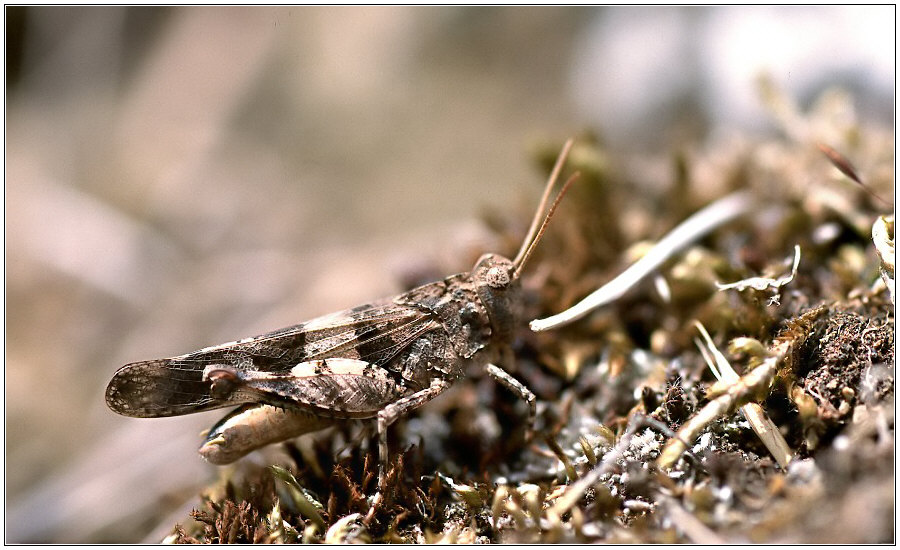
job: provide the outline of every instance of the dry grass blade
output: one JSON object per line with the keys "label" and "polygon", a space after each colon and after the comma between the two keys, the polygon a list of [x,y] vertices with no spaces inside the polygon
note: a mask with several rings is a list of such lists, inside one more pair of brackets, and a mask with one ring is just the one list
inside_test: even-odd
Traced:
{"label": "dry grass blade", "polygon": [[750,288],[761,291],[768,289],[776,290],[792,281],[796,275],[801,256],[801,250],[799,245],[795,245],[794,250],[794,258],[790,274],[778,278],[758,277],[753,277],[732,283],[724,284],[716,282],[716,287],[720,290],[734,289],[741,291]]}
{"label": "dry grass blade", "polygon": [[717,227],[749,212],[755,205],[750,193],[738,192],[716,201],[697,212],[681,223],[663,238],[643,257],[628,268],[618,276],[567,310],[547,318],[534,320],[530,324],[530,329],[537,332],[564,326],[581,318],[593,310],[619,298],[670,258]]}
{"label": "dry grass blade", "polygon": [[831,147],[818,141],[817,147],[840,172],[859,185],[869,194],[876,199],[886,205],[891,206],[891,203],[876,193],[862,181],[856,169],[850,161],[842,154]]}
{"label": "dry grass blade", "polygon": [[858,184],[863,185],[861,178],[859,177],[855,168],[849,160],[843,155],[831,147],[820,142],[816,144],[819,149],[839,171]]}
{"label": "dry grass blade", "polygon": [[291,497],[301,514],[320,528],[324,529],[327,525],[319,512],[321,505],[317,506],[308,498],[294,475],[281,466],[275,465],[271,465],[271,470],[278,479],[284,482],[288,489]]}

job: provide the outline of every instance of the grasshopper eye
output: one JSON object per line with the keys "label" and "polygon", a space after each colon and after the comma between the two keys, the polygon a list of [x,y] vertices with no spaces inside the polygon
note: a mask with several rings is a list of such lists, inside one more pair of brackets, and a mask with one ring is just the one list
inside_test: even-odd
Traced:
{"label": "grasshopper eye", "polygon": [[488,269],[485,279],[488,285],[493,288],[502,288],[509,285],[511,280],[509,270],[499,266],[495,266]]}

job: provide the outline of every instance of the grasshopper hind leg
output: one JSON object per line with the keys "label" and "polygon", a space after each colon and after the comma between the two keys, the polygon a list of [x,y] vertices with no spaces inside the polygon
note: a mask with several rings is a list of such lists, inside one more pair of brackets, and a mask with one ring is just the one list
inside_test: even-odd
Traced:
{"label": "grasshopper hind leg", "polygon": [[399,418],[437,396],[451,386],[450,382],[439,379],[434,379],[429,387],[402,398],[388,405],[377,414],[377,429],[379,440],[379,489],[383,491],[386,474],[386,465],[388,461],[387,428]]}
{"label": "grasshopper hind leg", "polygon": [[386,490],[386,468],[388,461],[387,429],[397,419],[434,398],[451,386],[450,382],[439,379],[434,379],[429,387],[402,398],[386,406],[377,414],[377,430],[379,441],[378,491],[373,497],[370,509],[365,519],[365,523],[369,523],[374,515],[374,511],[383,499],[383,494]]}

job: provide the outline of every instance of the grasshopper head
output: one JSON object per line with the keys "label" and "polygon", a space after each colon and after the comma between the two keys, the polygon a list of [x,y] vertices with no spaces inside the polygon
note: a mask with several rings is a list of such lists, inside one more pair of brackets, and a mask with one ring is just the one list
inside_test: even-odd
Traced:
{"label": "grasshopper head", "polygon": [[516,272],[516,267],[511,260],[497,254],[484,254],[478,261],[472,271],[478,296],[486,309],[492,326],[492,332],[498,337],[508,341],[520,316],[521,301],[521,289]]}
{"label": "grasshopper head", "polygon": [[495,337],[509,343],[517,321],[520,317],[523,303],[519,275],[541,237],[559,202],[571,184],[578,176],[577,172],[568,179],[547,210],[547,206],[550,195],[574,142],[571,138],[565,144],[550,175],[539,206],[532,220],[531,226],[515,259],[511,260],[496,254],[484,254],[478,261],[472,271],[478,295],[487,310]]}

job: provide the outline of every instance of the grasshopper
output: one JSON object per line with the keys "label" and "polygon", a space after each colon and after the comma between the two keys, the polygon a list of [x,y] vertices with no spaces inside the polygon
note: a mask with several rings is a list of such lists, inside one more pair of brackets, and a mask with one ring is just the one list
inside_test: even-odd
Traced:
{"label": "grasshopper", "polygon": [[227,464],[258,448],[323,428],[346,419],[375,419],[379,443],[379,485],[383,485],[388,458],[387,429],[394,421],[442,393],[461,377],[472,364],[485,367],[488,374],[529,404],[529,435],[537,412],[534,393],[494,363],[509,347],[520,316],[521,296],[520,273],[558,204],[577,174],[568,180],[540,223],[551,192],[573,144],[570,139],[559,155],[530,228],[515,259],[485,253],[470,272],[453,275],[402,294],[265,334],[203,349],[181,356],[126,364],[115,373],[106,390],[106,403],[114,412],[131,417],[168,417],[231,406],[241,406],[212,427],[199,453],[213,464]]}

